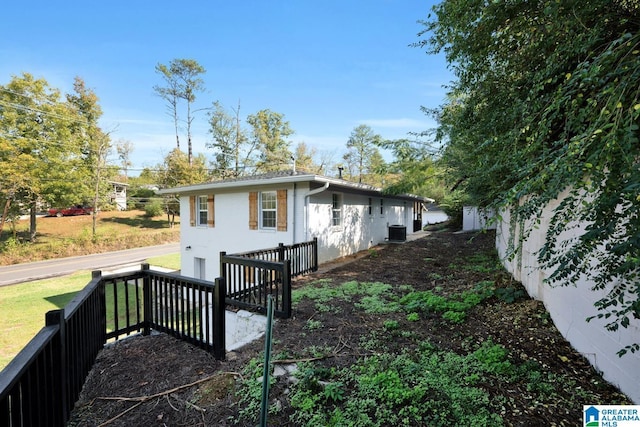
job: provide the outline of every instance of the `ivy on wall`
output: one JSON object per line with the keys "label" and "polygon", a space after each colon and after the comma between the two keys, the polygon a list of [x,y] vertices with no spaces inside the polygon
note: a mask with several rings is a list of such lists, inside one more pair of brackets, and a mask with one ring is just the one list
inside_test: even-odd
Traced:
{"label": "ivy on wall", "polygon": [[[513,222],[535,224],[543,208],[567,189],[569,194],[554,211],[544,247],[538,255],[543,266],[554,271],[547,281],[554,284],[570,285],[585,277],[591,280],[594,289],[606,289],[606,295],[596,303],[598,312],[594,317],[608,319],[607,329],[629,326],[631,318],[640,319],[640,57],[640,5],[638,1],[625,0],[563,1],[445,0],[434,8],[416,45],[434,54],[444,54],[457,78],[450,87],[448,101],[437,111],[440,138],[448,144],[443,155],[454,180],[462,182],[465,190],[479,205],[511,208]],[[571,241],[560,242],[559,235],[577,222],[586,224],[585,232]],[[640,349],[637,343],[620,350],[619,354]]]}

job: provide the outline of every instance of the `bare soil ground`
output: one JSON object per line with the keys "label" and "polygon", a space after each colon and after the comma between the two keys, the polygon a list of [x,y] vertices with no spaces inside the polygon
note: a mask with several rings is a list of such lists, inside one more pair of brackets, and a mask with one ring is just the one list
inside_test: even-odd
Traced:
{"label": "bare soil ground", "polygon": [[[629,400],[599,375],[580,354],[576,353],[557,331],[541,303],[524,297],[509,303],[493,297],[472,308],[463,324],[453,324],[436,313],[422,317],[419,322],[409,322],[405,313],[369,314],[355,307],[352,301],[337,299],[331,302],[339,308],[339,312],[319,312],[312,301],[303,298],[294,308],[293,318],[275,323],[273,353],[296,360],[311,359],[309,348],[332,348],[332,353],[313,361],[327,368],[342,368],[376,352],[399,354],[426,341],[444,350],[464,354],[479,343],[491,340],[509,350],[509,361],[515,365],[534,363],[542,369],[555,388],[544,395],[531,392],[531,384],[488,381],[480,385],[494,399],[502,402],[499,413],[506,426],[578,426],[582,419],[582,404],[630,404]],[[265,346],[262,339],[228,355],[226,361],[217,361],[208,353],[165,335],[129,338],[102,350],[86,383],[71,420],[70,426],[192,426],[201,425],[214,426],[235,425],[241,410],[238,393],[243,371],[250,359],[259,357]],[[467,268],[463,261],[482,254],[494,256],[494,234],[457,234],[447,231],[435,231],[425,238],[399,245],[387,245],[345,264],[338,264],[297,281],[294,287],[315,286],[321,278],[336,285],[349,281],[389,283],[395,286],[410,285],[416,290],[432,290],[436,288],[452,295],[472,288],[479,282],[490,281],[506,289],[522,289],[500,268]],[[288,384],[278,380],[271,388],[270,401],[281,409],[269,417],[269,425],[292,426]],[[365,346],[363,338],[378,330],[384,336],[384,321],[397,320],[400,329],[412,334],[387,334],[384,346],[374,350]],[[320,322],[321,328],[309,330],[309,320]],[[239,425],[257,425],[257,419],[239,421]]]}

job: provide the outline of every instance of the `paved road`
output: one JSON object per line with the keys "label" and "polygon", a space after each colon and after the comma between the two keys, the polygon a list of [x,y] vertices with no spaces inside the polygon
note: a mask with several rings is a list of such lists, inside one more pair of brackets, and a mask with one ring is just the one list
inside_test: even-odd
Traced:
{"label": "paved road", "polygon": [[44,278],[64,275],[73,273],[79,270],[97,270],[117,266],[139,263],[150,257],[176,253],[180,251],[179,243],[167,244],[91,255],[72,257],[0,267],[0,286],[30,281]]}

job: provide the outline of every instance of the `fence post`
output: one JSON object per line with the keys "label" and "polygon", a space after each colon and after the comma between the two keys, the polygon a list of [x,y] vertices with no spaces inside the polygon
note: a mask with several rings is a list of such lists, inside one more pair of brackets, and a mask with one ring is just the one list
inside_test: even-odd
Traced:
{"label": "fence post", "polygon": [[314,272],[318,270],[318,238],[314,236],[313,241],[313,251],[312,249],[313,255],[313,264],[312,271],[314,271]]}
{"label": "fence post", "polygon": [[214,357],[219,360],[224,360],[226,352],[225,331],[225,323],[226,305],[225,301],[226,297],[226,281],[224,277],[215,278],[215,283],[213,301],[213,337]]}
{"label": "fence post", "polygon": [[66,341],[66,333],[64,309],[48,311],[45,316],[45,326],[52,326],[57,325],[59,330],[58,335],[58,339],[54,348],[52,360],[51,372],[54,377],[53,382],[54,386],[53,389],[58,391],[52,395],[54,402],[53,409],[57,420],[51,420],[53,425],[66,425],[69,418],[71,409],[68,404],[68,391]]}
{"label": "fence post", "polygon": [[225,251],[221,251],[219,256],[220,264],[220,274],[222,278],[227,279],[226,268],[225,270],[223,258],[227,255],[227,252]]}
{"label": "fence post", "polygon": [[286,259],[283,263],[283,306],[284,318],[290,318],[292,313],[292,307],[291,296],[292,292],[291,279],[291,261]]}
{"label": "fence post", "polygon": [[276,261],[280,262],[284,261],[285,257],[285,248],[283,243],[279,243],[278,246],[278,260]]}
{"label": "fence post", "polygon": [[147,336],[151,334],[152,314],[152,294],[151,290],[150,267],[149,263],[141,263],[141,270],[146,273],[143,278],[143,335]]}
{"label": "fence post", "polygon": [[100,308],[100,323],[99,329],[101,332],[101,337],[103,344],[106,343],[107,325],[106,302],[106,291],[104,282],[101,280],[102,276],[102,270],[93,270],[91,273],[92,281],[96,280],[100,282],[98,289],[98,296]]}

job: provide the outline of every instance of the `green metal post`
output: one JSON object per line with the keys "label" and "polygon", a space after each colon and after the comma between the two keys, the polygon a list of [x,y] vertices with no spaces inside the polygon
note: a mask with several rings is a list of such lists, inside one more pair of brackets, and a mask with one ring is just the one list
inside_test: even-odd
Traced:
{"label": "green metal post", "polygon": [[270,371],[270,362],[272,343],[272,331],[274,310],[273,303],[273,296],[268,294],[267,309],[267,322],[265,336],[265,350],[262,391],[261,408],[259,427],[267,427],[268,407],[268,402]]}

